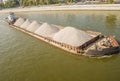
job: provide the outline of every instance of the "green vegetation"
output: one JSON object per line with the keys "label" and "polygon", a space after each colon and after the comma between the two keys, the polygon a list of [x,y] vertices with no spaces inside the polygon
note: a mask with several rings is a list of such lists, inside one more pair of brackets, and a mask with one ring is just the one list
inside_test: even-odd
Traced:
{"label": "green vegetation", "polygon": [[[30,6],[34,6],[47,5],[52,5],[56,4],[54,5],[66,4],[77,3],[75,2],[84,1],[82,0],[11,0],[9,1],[4,3],[0,3],[0,9],[7,8],[15,7],[22,6],[20,7]],[[95,4],[112,4],[115,2],[113,0],[109,0],[106,2],[100,2]]]}
{"label": "green vegetation", "polygon": [[7,8],[15,7],[18,6],[17,1],[15,0],[10,0],[12,1],[8,1],[4,3],[0,3],[0,9]]}
{"label": "green vegetation", "polygon": [[4,3],[0,3],[0,8],[9,8],[19,6],[23,6],[21,7],[28,6],[36,6],[43,5],[56,4],[71,4],[71,3],[80,1],[82,0],[12,0]]}
{"label": "green vegetation", "polygon": [[55,4],[59,4],[63,3],[67,4],[72,3],[80,0],[22,0],[19,2],[21,6],[30,6],[43,5]]}

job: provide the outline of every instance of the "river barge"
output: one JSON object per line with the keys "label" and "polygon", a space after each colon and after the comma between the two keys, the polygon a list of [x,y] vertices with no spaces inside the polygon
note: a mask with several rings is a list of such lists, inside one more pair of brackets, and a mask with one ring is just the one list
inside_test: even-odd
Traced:
{"label": "river barge", "polygon": [[39,23],[36,21],[30,21],[30,20],[19,17],[18,19],[12,20],[12,22],[8,19],[9,26],[21,31],[30,35],[41,40],[50,44],[57,47],[74,54],[81,55],[89,56],[91,57],[95,57],[106,56],[115,54],[119,52],[119,45],[115,38],[114,37],[110,35],[111,36],[106,36],[102,34],[99,32],[91,31],[87,31],[79,30],[73,27],[64,27],[56,25],[40,22]]}

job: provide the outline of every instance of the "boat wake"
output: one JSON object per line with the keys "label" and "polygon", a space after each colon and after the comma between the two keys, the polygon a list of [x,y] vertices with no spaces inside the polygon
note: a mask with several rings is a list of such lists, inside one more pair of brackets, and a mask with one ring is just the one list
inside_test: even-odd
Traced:
{"label": "boat wake", "polygon": [[103,55],[105,56],[93,57],[89,57],[92,58],[98,58],[96,59],[108,58],[112,57],[114,55]]}

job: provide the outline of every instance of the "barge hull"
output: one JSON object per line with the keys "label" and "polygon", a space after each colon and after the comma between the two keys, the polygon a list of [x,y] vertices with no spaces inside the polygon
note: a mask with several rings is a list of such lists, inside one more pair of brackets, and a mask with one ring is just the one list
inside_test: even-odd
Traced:
{"label": "barge hull", "polygon": [[22,28],[16,26],[12,24],[9,24],[10,26],[11,27],[21,31],[25,33],[29,34],[29,35],[34,37],[45,42],[47,42],[47,43],[59,48],[64,50],[70,53],[72,53],[78,55],[85,55],[84,52],[83,50],[82,53],[78,53],[75,51],[73,51],[64,47],[63,47],[60,45],[56,44],[52,42],[51,41],[51,40],[42,36],[36,34],[32,32],[26,30]]}
{"label": "barge hull", "polygon": [[96,57],[108,55],[111,55],[119,52],[119,46],[116,40],[111,36],[110,35],[110,39],[112,39],[114,43],[115,46],[114,47],[106,48],[105,48],[100,51],[95,49],[86,51],[84,49],[80,49],[80,51],[79,52],[74,50],[72,50],[63,46],[62,45],[57,43],[56,45],[55,41],[46,37],[44,37],[42,36],[29,31],[19,27],[12,24],[9,24],[10,26],[11,27],[21,31],[30,35],[38,39],[48,43],[54,46],[64,50],[71,53],[78,55],[84,55],[85,56]]}

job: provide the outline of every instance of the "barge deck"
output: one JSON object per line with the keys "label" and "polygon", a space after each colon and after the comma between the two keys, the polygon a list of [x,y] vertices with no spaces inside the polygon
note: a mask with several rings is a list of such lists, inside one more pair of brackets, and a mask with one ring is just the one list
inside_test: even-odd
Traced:
{"label": "barge deck", "polygon": [[[11,28],[12,27],[16,29],[28,34],[34,37],[50,44],[64,50],[74,54],[87,56],[94,57],[98,57],[107,55],[111,55],[119,52],[119,45],[115,38],[112,36],[106,36],[100,33],[101,32],[87,31],[80,30],[73,28],[69,27],[68,29],[74,30],[76,34],[75,35],[80,33],[78,32],[82,33],[80,34],[85,33],[87,37],[87,33],[90,37],[93,37],[84,42],[80,45],[79,46],[75,46],[71,44],[71,45],[67,43],[58,41],[54,39],[54,37],[45,36],[32,31],[26,29],[19,26],[16,26],[15,23],[18,22],[19,24],[19,21],[16,21],[20,19],[17,19],[14,23],[8,22]],[[65,28],[61,26],[55,25],[51,25],[58,28],[59,30],[60,28],[60,31],[64,30],[66,27]],[[78,35],[79,41],[78,43],[82,41],[79,37]],[[71,34],[70,33],[72,34],[72,32],[67,32],[67,34]],[[45,25],[43,26],[47,26],[47,24],[41,23]],[[68,40],[69,42],[71,41],[75,41],[73,40]],[[49,30],[45,30],[47,31],[45,32],[49,32]],[[38,28],[39,29],[41,26]],[[83,35],[82,37],[84,38]],[[49,29],[49,25],[48,28]]]}

